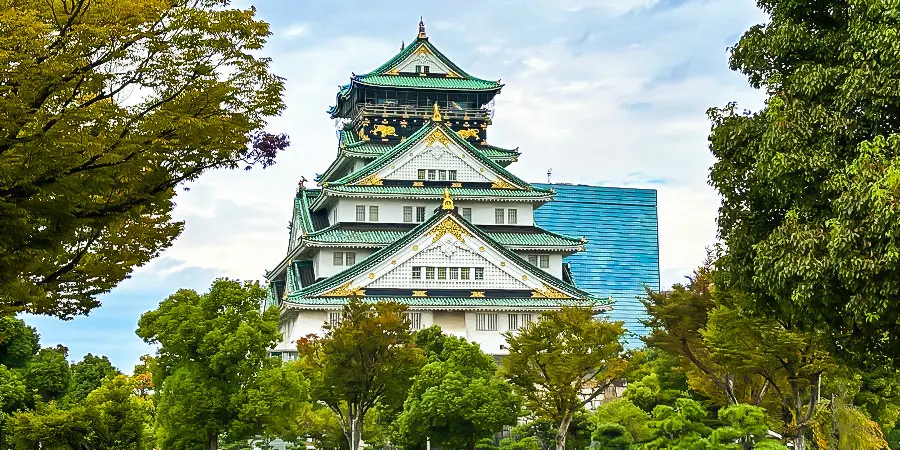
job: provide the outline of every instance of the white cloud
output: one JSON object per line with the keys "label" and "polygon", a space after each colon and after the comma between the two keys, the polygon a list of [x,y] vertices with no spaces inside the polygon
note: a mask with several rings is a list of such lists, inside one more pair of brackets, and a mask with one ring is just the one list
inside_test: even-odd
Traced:
{"label": "white cloud", "polygon": [[309,27],[304,24],[293,24],[288,27],[282,34],[284,37],[293,38],[299,37],[307,35],[309,31]]}

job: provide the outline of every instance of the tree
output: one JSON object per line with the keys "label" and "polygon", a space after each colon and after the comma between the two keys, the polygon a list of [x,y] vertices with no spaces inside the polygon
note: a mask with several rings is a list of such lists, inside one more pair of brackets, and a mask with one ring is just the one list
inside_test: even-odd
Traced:
{"label": "tree", "polygon": [[896,51],[896,17],[900,8],[895,2],[765,0],[757,3],[769,16],[768,23],[751,27],[731,51],[730,67],[746,75],[752,87],[766,90],[766,106],[757,112],[738,112],[735,104],[709,110],[712,127],[710,149],[716,159],[709,180],[723,198],[718,219],[719,233],[727,253],[718,261],[728,287],[746,292],[754,312],[806,330],[821,330],[834,351],[858,363],[894,364],[900,360],[900,334],[895,332],[900,316],[900,253],[897,246],[900,224],[897,183],[900,167],[897,153],[900,148],[900,123],[896,115],[900,100],[895,94],[900,75],[900,55]]}
{"label": "tree", "polygon": [[227,435],[229,441],[240,439],[262,429],[262,423],[247,424],[247,403],[252,400],[244,391],[246,386],[254,386],[262,371],[278,364],[267,352],[281,339],[278,330],[278,312],[274,307],[260,313],[260,307],[267,294],[257,283],[220,279],[213,282],[209,292],[201,294],[191,290],[180,290],[162,301],[157,309],[141,315],[137,332],[146,342],[160,345],[153,363],[153,385],[157,390],[158,399],[156,410],[163,448],[172,449],[203,448],[216,449],[220,436]]}
{"label": "tree", "polygon": [[282,112],[283,80],[269,73],[269,59],[256,56],[269,34],[268,24],[254,19],[255,11],[229,8],[223,0],[10,0],[0,5],[0,48],[6,69],[0,76],[0,220],[0,314],[26,312],[66,318],[86,313],[100,304],[96,299],[171,244],[183,227],[171,217],[176,189],[211,169],[273,164],[275,153],[287,146],[287,138],[261,132],[267,118]]}
{"label": "tree", "polygon": [[40,400],[44,402],[61,399],[70,388],[72,379],[70,366],[66,359],[69,350],[61,345],[54,348],[42,348],[27,364],[25,370],[25,380],[27,388]]}
{"label": "tree", "polygon": [[7,441],[15,449],[28,450],[36,448],[61,449],[94,449],[127,450],[147,448],[152,439],[147,429],[149,401],[135,395],[135,381],[130,377],[122,375],[104,380],[101,386],[89,394],[83,403],[70,409],[60,409],[53,403],[39,405],[35,410],[16,413],[9,418],[6,425]]}
{"label": "tree", "polygon": [[619,398],[601,404],[590,418],[594,424],[593,440],[602,442],[601,435],[606,439],[617,439],[616,428],[604,428],[604,425],[615,425],[621,427],[628,435],[627,442],[643,443],[652,439],[651,431],[647,425],[650,419],[650,415],[626,398]]}
{"label": "tree", "polygon": [[509,346],[509,355],[502,361],[502,373],[517,390],[524,400],[526,408],[538,417],[553,421],[557,427],[555,442],[556,450],[565,450],[567,431],[575,413],[601,394],[616,380],[624,375],[627,365],[623,358],[623,349],[619,340],[624,331],[621,322],[612,323],[594,319],[591,308],[567,308],[561,310],[542,313],[537,322],[527,325],[516,333],[507,332],[505,336]]}
{"label": "tree", "polygon": [[27,325],[20,319],[13,317],[7,316],[5,317],[0,317],[0,363],[8,368],[20,368],[25,366],[26,362],[32,358],[40,349],[39,342],[39,336],[35,329]]}
{"label": "tree", "polygon": [[91,392],[101,386],[103,380],[114,377],[121,374],[112,364],[106,356],[95,356],[89,353],[81,360],[71,366],[72,378],[72,385],[67,394],[66,398],[66,402],[73,404],[81,403]]}
{"label": "tree", "polygon": [[344,304],[341,322],[333,326],[326,324],[325,336],[310,335],[298,341],[299,357],[305,375],[310,381],[310,394],[312,399],[323,403],[337,416],[350,450],[358,450],[364,422],[368,412],[379,406],[390,408],[402,404],[412,380],[424,363],[423,352],[412,343],[408,320],[404,314],[406,306],[395,303],[366,303],[357,297]]}
{"label": "tree", "polygon": [[518,407],[510,385],[495,375],[497,368],[492,358],[481,351],[478,345],[453,336],[448,336],[443,339],[440,353],[416,375],[405,402],[403,411],[397,421],[402,440],[411,446],[423,444],[429,437],[433,443],[446,448],[462,448],[474,450],[479,439],[490,437],[505,425],[514,425],[518,416]]}

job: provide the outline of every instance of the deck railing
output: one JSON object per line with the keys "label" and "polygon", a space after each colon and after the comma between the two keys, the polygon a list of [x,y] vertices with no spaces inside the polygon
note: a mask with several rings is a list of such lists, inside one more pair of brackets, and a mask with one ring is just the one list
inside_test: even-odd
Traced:
{"label": "deck railing", "polygon": [[[354,125],[366,116],[392,117],[411,118],[409,117],[428,118],[433,116],[433,106],[429,107],[413,105],[400,105],[387,103],[379,104],[366,103],[361,105],[358,109],[354,119],[352,121]],[[450,107],[445,107],[439,106],[440,112],[443,118],[450,120],[490,120],[491,114],[491,110],[484,108],[462,108],[452,104]]]}

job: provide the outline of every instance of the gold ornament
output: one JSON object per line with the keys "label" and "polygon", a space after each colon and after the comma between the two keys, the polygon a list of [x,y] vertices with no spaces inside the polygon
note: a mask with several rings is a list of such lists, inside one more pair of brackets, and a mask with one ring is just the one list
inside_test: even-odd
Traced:
{"label": "gold ornament", "polygon": [[458,136],[464,139],[470,138],[474,138],[478,141],[480,139],[479,134],[480,129],[463,129],[457,131]]}
{"label": "gold ornament", "polygon": [[395,127],[386,125],[375,125],[372,131],[372,135],[379,135],[383,138],[390,136],[397,136]]}
{"label": "gold ornament", "polygon": [[543,289],[538,288],[532,291],[532,298],[553,298],[562,299],[571,298],[570,296],[545,284]]}
{"label": "gold ornament", "polygon": [[493,182],[491,187],[495,189],[516,189],[516,186],[501,178],[499,178]]}
{"label": "gold ornament", "polygon": [[436,122],[440,122],[443,120],[440,112],[439,107],[437,102],[435,102],[433,108],[433,110],[432,121]]}
{"label": "gold ornament", "polygon": [[412,297],[427,297],[427,291],[423,290],[416,290],[412,291]]}
{"label": "gold ornament", "polygon": [[485,296],[485,292],[483,291],[471,291],[471,298],[484,298]]}
{"label": "gold ornament", "polygon": [[439,142],[445,145],[445,146],[450,144],[450,139],[444,132],[439,129],[435,129],[432,133],[427,136],[424,140],[426,147],[430,147],[432,145],[436,142]]}
{"label": "gold ornament", "polygon": [[450,234],[457,238],[458,241],[464,242],[463,236],[471,236],[471,234],[454,220],[449,217],[445,217],[438,225],[431,229],[428,234],[433,234],[434,236],[432,242],[436,242],[446,234]]}
{"label": "gold ornament", "polygon": [[454,208],[454,204],[452,199],[450,195],[449,189],[445,187],[444,192],[444,198],[442,204],[442,210],[453,210]]}
{"label": "gold ornament", "polygon": [[451,184],[452,189],[453,188],[461,188],[462,186],[462,184],[458,182],[455,182]]}
{"label": "gold ornament", "polygon": [[383,180],[376,173],[368,176],[360,181],[357,185],[366,186],[383,186]]}
{"label": "gold ornament", "polygon": [[449,70],[446,75],[446,77],[451,78],[461,78],[461,76],[457,73],[451,70]]}
{"label": "gold ornament", "polygon": [[414,181],[412,186],[415,187],[424,187],[424,183],[421,181]]}
{"label": "gold ornament", "polygon": [[358,287],[350,287],[351,283],[352,282],[348,282],[322,295],[328,297],[348,297],[365,296],[365,290]]}

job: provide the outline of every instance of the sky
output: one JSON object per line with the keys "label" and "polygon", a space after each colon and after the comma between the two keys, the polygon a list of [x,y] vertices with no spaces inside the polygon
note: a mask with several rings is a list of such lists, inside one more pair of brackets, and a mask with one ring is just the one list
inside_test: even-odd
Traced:
{"label": "sky", "polygon": [[39,317],[24,318],[42,335],[42,346],[66,345],[74,362],[88,353],[107,355],[121,370],[129,373],[141,355],[155,351],[133,333],[140,315],[180,288],[205,291],[216,277],[259,279],[285,255],[293,195],[299,179],[323,172],[338,152],[334,124],[325,111],[334,103],[337,86],[348,83],[351,72],[365,73],[385,62],[416,36],[419,17],[423,16],[430,41],[469,74],[505,83],[496,103],[493,125],[487,130],[488,143],[509,148],[518,147],[523,155],[509,170],[531,182],[544,182],[552,168],[552,181],[658,190],[660,269],[663,287],[682,281],[705,258],[705,248],[716,241],[717,193],[707,185],[709,167],[714,163],[706,144],[710,126],[704,111],[734,100],[744,109],[761,108],[764,95],[748,87],[745,77],[728,69],[728,50],[746,29],[767,19],[751,0],[494,0],[439,2],[374,2],[354,0],[236,0],[234,7],[255,6],[259,17],[270,23],[272,35],[263,54],[272,58],[272,71],[286,79],[286,112],[270,121],[268,131],[289,134],[292,146],[267,170],[209,172],[178,195],[175,216],[187,224],[174,245],[100,300],[104,304],[87,316],[68,321]]}

